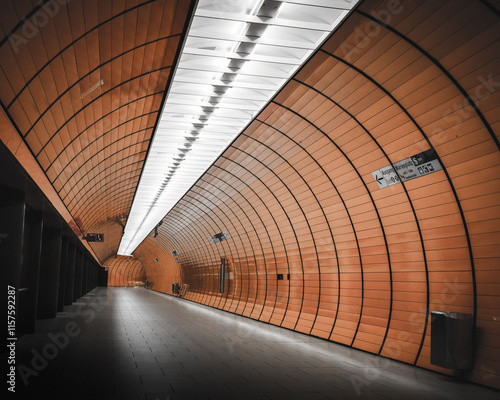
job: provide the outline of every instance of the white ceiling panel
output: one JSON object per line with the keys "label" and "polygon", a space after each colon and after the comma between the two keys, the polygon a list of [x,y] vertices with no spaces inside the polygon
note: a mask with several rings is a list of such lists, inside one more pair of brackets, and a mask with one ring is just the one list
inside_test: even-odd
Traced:
{"label": "white ceiling panel", "polygon": [[161,119],[156,129],[117,254],[131,255],[134,250],[239,134],[335,28],[358,1],[326,0],[295,0],[285,1],[263,0],[199,0],[177,67],[164,104]]}

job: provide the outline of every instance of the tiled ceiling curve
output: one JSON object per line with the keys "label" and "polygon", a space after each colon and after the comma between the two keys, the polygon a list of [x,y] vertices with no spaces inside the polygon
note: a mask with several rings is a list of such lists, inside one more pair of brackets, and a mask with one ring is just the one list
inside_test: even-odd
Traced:
{"label": "tiled ceiling curve", "polygon": [[194,1],[161,0],[127,1],[13,1],[2,1],[0,56],[0,98],[4,110],[83,233],[96,232],[105,234],[105,242],[91,245],[102,263],[116,251],[132,201],[164,95],[183,39]]}

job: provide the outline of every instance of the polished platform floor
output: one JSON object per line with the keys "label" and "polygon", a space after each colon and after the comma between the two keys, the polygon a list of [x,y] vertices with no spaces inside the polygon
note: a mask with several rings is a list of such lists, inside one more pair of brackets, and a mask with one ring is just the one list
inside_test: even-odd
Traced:
{"label": "polished platform floor", "polygon": [[22,366],[24,376],[16,376],[16,398],[157,400],[198,399],[210,400],[241,399],[291,400],[362,399],[416,400],[425,399],[500,399],[500,392],[476,385],[460,382],[446,376],[258,322],[142,288],[97,288],[66,309],[53,320],[37,321],[37,333],[23,336],[17,341],[16,364]]}

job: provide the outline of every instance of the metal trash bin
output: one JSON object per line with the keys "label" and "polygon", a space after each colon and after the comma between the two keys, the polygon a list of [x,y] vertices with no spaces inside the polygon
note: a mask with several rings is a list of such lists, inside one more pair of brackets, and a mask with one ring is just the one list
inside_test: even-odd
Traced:
{"label": "metal trash bin", "polygon": [[473,315],[464,313],[431,311],[431,364],[445,368],[452,369],[471,369],[473,366]]}
{"label": "metal trash bin", "polygon": [[178,294],[179,292],[179,284],[177,283],[172,283],[172,294]]}

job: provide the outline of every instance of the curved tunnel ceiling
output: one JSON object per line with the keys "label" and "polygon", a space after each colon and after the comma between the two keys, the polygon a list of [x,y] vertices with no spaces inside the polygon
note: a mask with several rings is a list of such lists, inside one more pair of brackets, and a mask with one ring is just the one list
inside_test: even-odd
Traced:
{"label": "curved tunnel ceiling", "polygon": [[198,0],[183,48],[167,93],[161,116],[155,130],[117,254],[130,255],[135,249],[216,159],[323,41],[342,21],[357,1],[344,2],[315,0],[282,2],[273,0]]}
{"label": "curved tunnel ceiling", "polygon": [[[155,290],[169,292],[173,281],[181,284],[187,299],[437,371],[453,373],[430,364],[430,311],[447,311],[471,313],[477,330],[475,367],[464,374],[466,379],[500,389],[500,295],[500,191],[499,6],[497,1],[400,1],[364,0],[360,5],[161,221],[156,236],[152,231],[134,253]],[[99,2],[74,0],[42,2],[7,2],[0,17],[4,38],[0,44],[0,92],[3,108],[81,230],[104,232],[107,241],[91,245],[103,264],[117,249],[165,92],[193,4],[185,1]],[[395,169],[429,155],[421,176],[397,183]],[[221,257],[227,261],[224,293],[219,293]],[[209,238],[226,231],[227,239],[213,244]],[[30,33],[27,22],[36,20],[41,28]]]}
{"label": "curved tunnel ceiling", "polygon": [[[172,281],[189,287],[184,297],[204,304],[449,374],[430,363],[430,311],[447,311],[472,313],[479,334],[475,367],[467,376],[470,380],[497,387],[498,377],[499,298],[498,294],[500,245],[499,59],[498,52],[500,26],[497,8],[488,2],[414,2],[364,1],[346,21],[232,144],[162,221],[156,238],[152,233],[133,254],[145,260],[147,274],[162,291],[169,292]],[[401,182],[376,181],[386,172],[407,163],[413,157],[431,155],[422,176]],[[164,249],[155,253],[169,270],[175,267],[173,251],[179,252],[180,272],[169,278],[155,274],[156,263],[148,253],[155,243]],[[219,293],[221,256],[227,260],[224,294]],[[213,244],[209,237],[226,232],[227,239]]]}
{"label": "curved tunnel ceiling", "polygon": [[129,257],[123,257],[117,256],[108,258],[104,264],[103,267],[108,269],[108,286],[127,287],[132,286],[132,287],[144,285],[146,278],[146,273],[142,262],[136,259],[132,259]]}
{"label": "curved tunnel ceiling", "polygon": [[0,20],[3,30],[3,37],[0,43],[0,93],[3,109],[32,155],[25,154],[19,161],[23,164],[37,163],[60,199],[82,234],[96,232],[104,234],[105,242],[91,245],[101,264],[116,253],[163,100],[187,27],[194,1],[148,0],[138,2],[112,1],[53,0],[36,2],[20,1],[3,1]]}

